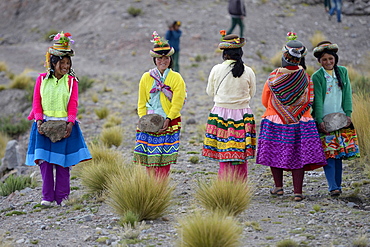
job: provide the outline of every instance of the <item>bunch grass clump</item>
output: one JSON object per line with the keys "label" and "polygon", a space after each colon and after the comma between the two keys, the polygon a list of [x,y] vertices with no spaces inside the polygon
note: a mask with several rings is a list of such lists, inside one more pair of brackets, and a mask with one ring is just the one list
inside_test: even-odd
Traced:
{"label": "bunch grass clump", "polygon": [[7,62],[1,61],[0,62],[0,72],[4,72],[8,71],[8,67],[6,63]]}
{"label": "bunch grass clump", "polygon": [[0,195],[3,196],[7,196],[16,191],[18,191],[24,189],[28,187],[34,187],[35,185],[35,183],[31,177],[27,176],[17,176],[11,175],[1,184],[0,185]]}
{"label": "bunch grass clump", "polygon": [[138,16],[142,14],[142,10],[140,8],[136,8],[131,6],[127,9],[127,13],[134,17]]}
{"label": "bunch grass clump", "polygon": [[4,156],[6,149],[7,143],[9,142],[10,138],[5,133],[1,132],[0,132],[0,158],[4,157]]}
{"label": "bunch grass clump", "polygon": [[95,113],[99,119],[105,119],[109,114],[109,109],[106,107],[100,107],[102,108],[94,109],[94,111]]}
{"label": "bunch grass clump", "polygon": [[82,93],[86,91],[87,91],[87,89],[91,88],[93,85],[95,81],[95,80],[87,76],[81,76],[83,77],[79,78],[79,92]]}
{"label": "bunch grass clump", "polygon": [[362,76],[358,77],[357,77],[353,80],[351,80],[352,89],[354,93],[359,93],[368,94],[369,96],[370,92],[370,77]]}
{"label": "bunch grass clump", "polygon": [[270,61],[270,65],[271,64],[276,68],[281,67],[282,65],[282,53],[283,52],[279,51],[278,52],[277,51],[273,57],[271,57]]}
{"label": "bunch grass clump", "polygon": [[158,178],[153,174],[149,174],[139,165],[132,165],[131,169],[120,172],[111,177],[111,182],[108,187],[107,194],[108,199],[107,203],[115,210],[117,214],[124,218],[129,213],[137,216],[138,221],[147,220],[154,220],[164,215],[171,204],[172,195],[175,188],[169,184],[170,179],[166,177]]}
{"label": "bunch grass clump", "polygon": [[107,121],[104,125],[104,128],[107,128],[117,126],[121,124],[122,123],[122,119],[120,117],[113,115],[109,117]]}
{"label": "bunch grass clump", "polygon": [[101,142],[110,148],[110,147],[114,146],[119,147],[121,144],[123,140],[123,128],[120,126],[115,126],[108,128],[104,128],[101,133],[100,138]]}
{"label": "bunch grass clump", "polygon": [[15,89],[19,89],[30,90],[32,87],[34,83],[33,79],[25,74],[26,73],[21,73],[23,74],[17,75],[15,76],[11,82],[10,87],[11,88]]}
{"label": "bunch grass clump", "polygon": [[313,35],[309,40],[311,43],[312,47],[316,47],[319,42],[327,40],[326,36],[320,31],[316,30],[318,31],[315,31]]}
{"label": "bunch grass clump", "polygon": [[215,178],[209,182],[201,179],[198,183],[198,187],[196,191],[195,197],[206,210],[215,211],[220,211],[228,215],[235,216],[241,213],[249,207],[251,201],[252,195],[252,191],[250,187],[248,182],[244,179],[232,172],[227,172],[223,178]]}
{"label": "bunch grass clump", "polygon": [[217,212],[207,213],[197,212],[179,220],[180,225],[178,232],[179,239],[176,246],[187,247],[196,247],[200,246],[205,247],[221,247],[225,246],[232,247],[240,246],[240,239],[243,229],[233,217],[228,217],[224,214]]}
{"label": "bunch grass clump", "polygon": [[276,247],[298,247],[299,245],[298,243],[291,239],[284,239],[286,240],[279,241],[276,245]]}
{"label": "bunch grass clump", "polygon": [[359,93],[353,95],[353,105],[352,120],[354,123],[357,132],[359,145],[361,149],[361,157],[367,157],[370,153],[370,142],[368,141],[370,137],[370,128],[368,127],[370,120],[370,95],[368,94]]}
{"label": "bunch grass clump", "polygon": [[20,135],[24,133],[29,129],[31,125],[30,121],[27,120],[20,116],[16,115],[12,116],[2,116],[0,119],[0,132],[1,132],[9,136],[16,136]]}

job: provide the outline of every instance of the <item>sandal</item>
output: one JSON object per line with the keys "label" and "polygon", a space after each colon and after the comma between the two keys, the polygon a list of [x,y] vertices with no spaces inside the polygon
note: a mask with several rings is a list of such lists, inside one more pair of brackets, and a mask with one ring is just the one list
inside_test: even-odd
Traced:
{"label": "sandal", "polygon": [[270,193],[271,195],[282,196],[284,194],[284,190],[282,189],[278,189],[274,188],[276,189],[270,189]]}
{"label": "sandal", "polygon": [[300,194],[296,194],[295,196],[294,194],[294,201],[299,202],[305,199],[306,197],[305,196]]}

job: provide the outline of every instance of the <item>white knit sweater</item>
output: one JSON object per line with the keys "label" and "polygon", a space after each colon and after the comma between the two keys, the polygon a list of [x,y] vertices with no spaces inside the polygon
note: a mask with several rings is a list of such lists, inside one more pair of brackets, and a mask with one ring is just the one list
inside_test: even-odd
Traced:
{"label": "white knit sweater", "polygon": [[235,60],[225,60],[222,64],[218,64],[213,67],[208,78],[208,84],[206,90],[207,94],[214,97],[215,106],[232,109],[238,109],[249,108],[249,102],[254,96],[256,92],[256,78],[254,73],[252,69],[248,66],[244,65],[245,70],[241,77],[237,78],[233,77],[231,70],[233,66],[232,64]]}

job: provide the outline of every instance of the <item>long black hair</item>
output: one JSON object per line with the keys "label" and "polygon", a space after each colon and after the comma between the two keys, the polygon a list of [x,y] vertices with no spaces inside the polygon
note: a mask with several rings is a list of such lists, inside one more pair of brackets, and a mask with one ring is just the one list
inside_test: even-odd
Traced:
{"label": "long black hair", "polygon": [[336,52],[330,50],[324,49],[318,59],[319,63],[321,58],[324,54],[328,54],[334,56],[335,59],[335,63],[333,68],[334,70],[335,75],[338,81],[338,85],[340,88],[341,90],[343,87],[343,82],[341,77],[340,76],[339,69],[337,63],[338,65],[339,58]]}
{"label": "long black hair", "polygon": [[51,55],[50,60],[50,71],[49,78],[53,76],[51,75],[54,75],[55,71],[55,65],[61,60],[65,57],[67,57],[69,59],[70,65],[70,69],[68,73],[68,74],[72,75],[72,60],[70,56],[69,55],[61,56]]}
{"label": "long black hair", "polygon": [[224,49],[223,52],[222,56],[224,60],[228,60],[228,59],[232,60],[236,60],[232,69],[232,73],[235,78],[237,77],[241,77],[241,76],[244,72],[244,63],[242,60],[243,53],[242,48],[232,48],[228,49]]}

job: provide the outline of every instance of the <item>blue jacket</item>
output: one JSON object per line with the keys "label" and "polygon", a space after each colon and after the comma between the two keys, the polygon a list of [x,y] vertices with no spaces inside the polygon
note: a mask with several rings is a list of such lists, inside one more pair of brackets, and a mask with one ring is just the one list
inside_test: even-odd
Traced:
{"label": "blue jacket", "polygon": [[165,36],[169,43],[171,47],[173,47],[175,51],[180,51],[180,36],[182,35],[182,31],[180,30],[169,30],[166,32],[166,36]]}

